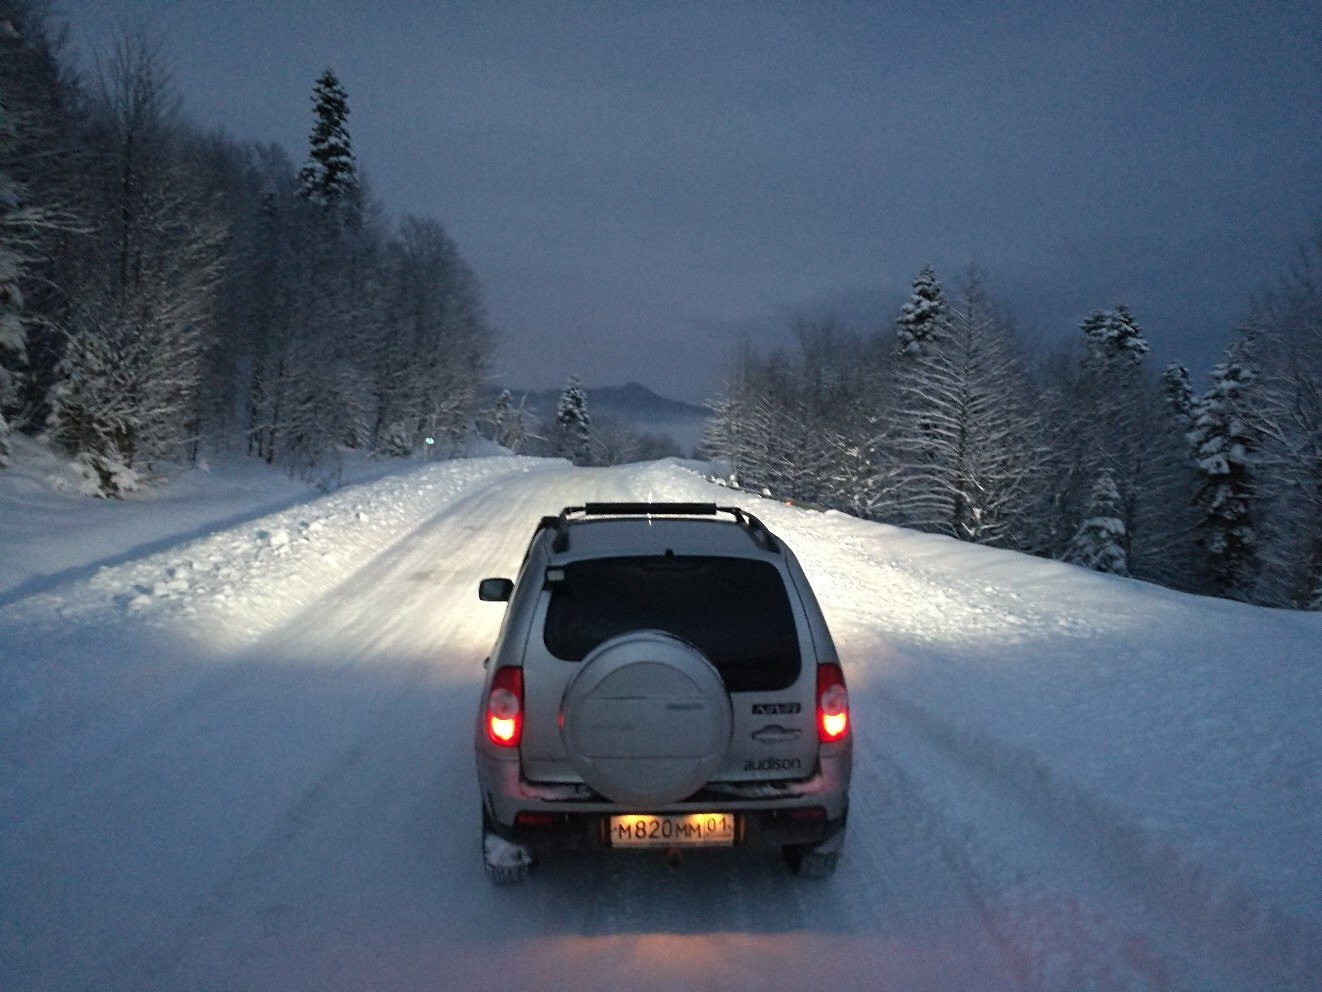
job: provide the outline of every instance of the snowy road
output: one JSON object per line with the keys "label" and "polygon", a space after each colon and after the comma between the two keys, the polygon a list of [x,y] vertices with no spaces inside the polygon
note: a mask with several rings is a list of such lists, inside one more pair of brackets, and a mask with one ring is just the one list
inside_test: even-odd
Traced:
{"label": "snowy road", "polygon": [[[1219,940],[1216,903],[1191,907],[1152,875],[1148,851],[1094,794],[1031,779],[1032,763],[1001,761],[897,687],[903,667],[921,659],[922,621],[906,645],[878,618],[897,581],[853,524],[769,505],[817,585],[853,681],[857,725],[856,782],[845,858],[835,878],[819,883],[790,877],[773,851],[697,852],[673,869],[654,856],[583,855],[547,862],[524,887],[491,888],[478,859],[478,809],[470,740],[476,691],[502,607],[476,600],[478,578],[514,572],[537,518],[582,500],[713,497],[709,485],[673,467],[584,470],[511,459],[464,473],[432,505],[359,553],[336,532],[402,504],[392,497],[289,524],[308,533],[307,551],[276,527],[259,532],[268,554],[246,567],[234,549],[252,536],[178,550],[180,565],[160,556],[0,610],[0,647],[28,659],[41,652],[92,679],[89,657],[121,668],[91,688],[29,677],[6,683],[0,829],[0,989],[22,989],[780,989],[1306,988],[1317,959],[1310,917],[1273,930],[1282,946],[1249,950]],[[906,580],[923,586],[939,618],[950,589],[915,565]],[[155,570],[180,585],[146,594],[140,575]],[[198,577],[206,567],[227,580],[214,588]]]}

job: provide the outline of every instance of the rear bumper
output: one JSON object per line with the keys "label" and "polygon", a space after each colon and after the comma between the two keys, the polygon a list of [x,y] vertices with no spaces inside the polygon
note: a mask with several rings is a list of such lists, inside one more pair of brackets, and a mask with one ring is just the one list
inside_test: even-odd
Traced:
{"label": "rear bumper", "polygon": [[[820,818],[801,819],[802,814],[818,812],[819,808],[795,810],[745,810],[735,812],[736,823],[735,846],[819,845],[843,833],[847,817],[827,820],[823,810]],[[609,813],[559,813],[553,815],[550,823],[533,826],[507,825],[488,818],[488,829],[504,839],[540,852],[576,850],[609,847]]]}
{"label": "rear bumper", "polygon": [[[504,839],[540,850],[609,846],[609,817],[620,813],[669,814],[704,812],[732,813],[736,818],[736,845],[822,844],[843,831],[847,814],[850,753],[821,754],[815,774],[805,779],[773,783],[713,783],[684,801],[656,808],[624,806],[611,802],[584,786],[535,783],[522,779],[519,761],[494,757],[479,750],[477,755],[479,779],[488,828]],[[515,825],[520,813],[535,814],[538,826]]]}

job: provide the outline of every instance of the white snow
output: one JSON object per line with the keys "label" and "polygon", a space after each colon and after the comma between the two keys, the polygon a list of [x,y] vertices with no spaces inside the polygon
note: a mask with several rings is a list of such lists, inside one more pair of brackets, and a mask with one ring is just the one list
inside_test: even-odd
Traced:
{"label": "white snow", "polygon": [[[1055,563],[792,507],[713,485],[676,461],[598,471],[510,456],[425,464],[357,463],[340,470],[353,484],[323,495],[247,459],[226,460],[119,504],[75,496],[69,468],[19,437],[14,470],[0,473],[0,989],[715,988],[1316,989],[1322,969],[1322,617],[1199,598]],[[825,883],[795,879],[766,851],[694,852],[673,870],[657,857],[584,853],[539,864],[528,883],[495,889],[483,877],[470,739],[483,658],[496,634],[502,607],[476,600],[478,578],[514,574],[537,518],[572,502],[649,498],[735,502],[761,517],[799,554],[827,613],[850,680],[857,753],[850,826],[838,875]]]}
{"label": "white snow", "polygon": [[505,840],[493,834],[489,834],[483,838],[483,849],[486,862],[494,868],[516,869],[532,863],[528,849]]}

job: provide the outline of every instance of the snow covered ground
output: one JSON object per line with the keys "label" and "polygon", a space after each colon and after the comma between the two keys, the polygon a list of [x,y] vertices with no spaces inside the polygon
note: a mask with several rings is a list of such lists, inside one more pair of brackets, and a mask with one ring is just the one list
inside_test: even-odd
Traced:
{"label": "snow covered ground", "polygon": [[[1203,599],[1042,561],[773,503],[715,487],[675,462],[592,471],[511,456],[345,470],[357,483],[323,495],[247,461],[224,462],[126,504],[95,503],[49,487],[63,469],[25,445],[16,471],[0,472],[0,989],[932,989],[1319,989],[1322,977],[1322,618]],[[524,887],[492,889],[482,875],[470,735],[482,665],[502,610],[475,597],[479,577],[513,573],[538,516],[587,499],[714,499],[747,505],[796,548],[822,600],[850,677],[858,750],[849,835],[839,874],[824,883],[790,877],[772,851],[697,852],[672,869],[658,857],[587,855],[547,862]]]}

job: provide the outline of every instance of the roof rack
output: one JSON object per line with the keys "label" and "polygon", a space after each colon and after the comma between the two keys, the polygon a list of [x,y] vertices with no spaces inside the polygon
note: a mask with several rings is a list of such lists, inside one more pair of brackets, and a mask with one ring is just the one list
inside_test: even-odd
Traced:
{"label": "roof rack", "polygon": [[776,539],[758,518],[738,507],[719,506],[714,503],[688,502],[588,502],[581,506],[565,507],[558,516],[544,516],[537,529],[555,529],[552,548],[555,553],[564,553],[569,548],[569,524],[571,516],[714,516],[722,513],[731,515],[768,552],[779,553],[781,549]]}

